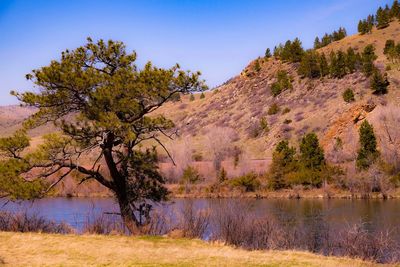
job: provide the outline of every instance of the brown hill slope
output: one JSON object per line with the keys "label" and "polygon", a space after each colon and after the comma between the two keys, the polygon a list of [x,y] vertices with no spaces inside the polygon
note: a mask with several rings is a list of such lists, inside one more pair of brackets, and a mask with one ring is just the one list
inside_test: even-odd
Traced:
{"label": "brown hill slope", "polygon": [[[199,99],[198,94],[195,101],[189,101],[189,97],[185,97],[181,103],[169,103],[158,112],[164,113],[175,121],[182,136],[189,136],[189,142],[196,153],[202,153],[207,159],[211,156],[208,148],[208,137],[215,127],[230,127],[237,133],[239,138],[233,139],[233,144],[241,147],[252,158],[265,158],[271,155],[271,151],[275,143],[284,137],[295,141],[307,132],[313,131],[318,134],[325,148],[329,152],[335,137],[340,137],[349,147],[345,152],[352,154],[357,143],[356,136],[357,125],[352,121],[357,117],[363,118],[373,111],[374,106],[399,106],[400,96],[400,77],[399,72],[396,68],[388,72],[390,83],[389,94],[380,97],[372,95],[369,85],[369,80],[361,72],[348,75],[341,79],[334,79],[326,78],[313,80],[300,78],[297,73],[295,64],[283,63],[273,59],[261,60],[261,71],[255,71],[255,61],[251,62],[241,74],[231,79],[214,91],[207,94],[205,99]],[[375,30],[370,34],[364,35],[353,35],[324,47],[320,50],[328,54],[330,50],[345,50],[350,46],[360,51],[369,43],[375,44],[378,57],[376,64],[380,69],[384,69],[387,62],[386,58],[383,54],[383,47],[387,39],[394,39],[396,43],[400,41],[400,26],[399,22],[394,22],[387,29]],[[293,89],[283,92],[277,97],[272,97],[270,89],[271,85],[276,79],[276,72],[282,69],[287,70],[293,78]],[[270,130],[259,137],[252,137],[252,126],[259,124],[262,117],[266,117]],[[342,94],[346,88],[353,88],[355,95],[356,101],[350,104],[343,101]],[[277,115],[268,115],[268,109],[274,102],[281,108]]]}

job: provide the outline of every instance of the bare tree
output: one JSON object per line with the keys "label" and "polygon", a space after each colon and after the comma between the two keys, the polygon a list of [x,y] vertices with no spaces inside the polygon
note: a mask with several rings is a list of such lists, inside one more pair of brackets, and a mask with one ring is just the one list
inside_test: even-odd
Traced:
{"label": "bare tree", "polygon": [[216,171],[220,171],[222,161],[229,155],[233,147],[232,142],[237,139],[237,134],[232,128],[226,127],[211,127],[206,135],[206,140],[208,148],[211,153],[213,164]]}

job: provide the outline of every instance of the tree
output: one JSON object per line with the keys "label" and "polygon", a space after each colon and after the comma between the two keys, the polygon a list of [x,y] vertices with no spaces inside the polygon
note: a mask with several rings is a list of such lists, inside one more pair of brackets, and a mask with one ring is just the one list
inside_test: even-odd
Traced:
{"label": "tree", "polygon": [[317,49],[321,47],[321,43],[319,37],[317,36],[314,41],[314,49]]}
{"label": "tree", "polygon": [[394,0],[394,1],[391,8],[390,13],[390,17],[393,18],[400,18],[400,6],[398,0]]}
{"label": "tree", "polygon": [[332,51],[330,55],[330,62],[331,60],[330,67],[330,72],[332,77],[337,78],[341,78],[345,76],[346,74],[346,58],[344,53],[340,50],[336,53]]}
{"label": "tree", "polygon": [[305,52],[300,63],[299,69],[298,71],[301,76],[311,78],[316,78],[321,76],[320,69],[318,62],[319,57],[318,53],[314,50],[310,50],[306,52]]}
{"label": "tree", "polygon": [[[89,37],[87,44],[72,51],[67,50],[63,52],[60,60],[54,60],[47,66],[34,70],[26,77],[40,89],[34,92],[13,93],[24,105],[38,108],[38,112],[31,116],[25,124],[25,128],[34,128],[49,122],[54,123],[62,134],[52,134],[45,137],[42,145],[32,151],[25,151],[29,144],[24,133],[17,133],[8,141],[2,138],[0,143],[6,144],[0,148],[4,155],[0,163],[0,176],[18,184],[18,190],[12,190],[0,183],[0,191],[14,198],[25,198],[41,196],[48,192],[70,173],[78,173],[83,177],[81,183],[90,180],[94,180],[109,189],[114,195],[119,205],[121,217],[131,233],[139,233],[144,223],[148,221],[153,202],[158,202],[166,199],[168,191],[164,186],[164,180],[158,171],[156,149],[140,149],[139,145],[146,140],[152,140],[164,147],[159,138],[161,134],[171,138],[168,130],[174,126],[173,122],[161,115],[156,115],[152,113],[178,93],[184,94],[206,89],[203,81],[199,80],[200,73],[185,72],[177,65],[169,69],[157,68],[149,62],[140,71],[135,65],[136,53],[127,53],[123,42],[105,41],[101,40],[95,43]],[[44,179],[53,175],[57,175],[56,183],[48,184]],[[88,162],[83,165],[78,162],[83,156]],[[29,194],[19,195],[28,188]],[[92,157],[96,160],[89,161]],[[30,177],[28,182],[25,177]]]}
{"label": "tree", "polygon": [[300,42],[299,38],[295,38],[295,39],[292,44],[290,49],[291,53],[291,57],[290,57],[292,62],[300,62],[302,57],[304,53],[304,49],[303,49],[301,41]]}
{"label": "tree", "polygon": [[322,53],[319,57],[318,61],[319,69],[321,70],[319,70],[321,77],[323,77],[329,74],[329,66],[326,57],[324,53]]}
{"label": "tree", "polygon": [[203,91],[200,96],[200,99],[204,99],[205,97],[205,95]]}
{"label": "tree", "polygon": [[271,57],[272,56],[271,53],[270,48],[267,48],[265,52],[265,58],[267,58],[267,59]]}
{"label": "tree", "polygon": [[387,74],[383,75],[379,72],[381,71],[375,70],[371,78],[371,89],[373,90],[373,94],[380,95],[386,94],[387,92],[387,88],[390,83],[389,82],[386,75]]}
{"label": "tree", "polygon": [[346,66],[347,70],[349,73],[353,73],[356,69],[357,61],[357,57],[356,53],[355,53],[353,48],[349,47],[346,54]]}
{"label": "tree", "polygon": [[363,35],[364,34],[368,33],[367,32],[366,27],[366,21],[364,20],[360,20],[358,24],[358,32]]}
{"label": "tree", "polygon": [[364,74],[368,77],[371,76],[376,68],[374,64],[374,61],[377,57],[375,53],[375,48],[372,44],[368,44],[364,49],[361,55],[362,66],[362,70]]}
{"label": "tree", "polygon": [[360,146],[357,157],[356,162],[357,167],[361,169],[366,169],[374,162],[378,155],[377,144],[376,138],[374,133],[373,126],[366,120],[364,120],[360,127],[359,132],[359,140]]}
{"label": "tree", "polygon": [[390,39],[388,39],[387,41],[386,39],[384,50],[384,54],[387,55],[395,48],[395,44],[394,40]]}
{"label": "tree", "polygon": [[189,101],[194,101],[195,99],[194,94],[190,94]]}
{"label": "tree", "polygon": [[385,28],[390,25],[389,24],[390,20],[389,13],[386,9],[382,9],[382,7],[379,7],[376,14],[376,23],[377,29],[381,29]]}
{"label": "tree", "polygon": [[317,135],[314,133],[309,133],[302,138],[300,145],[300,161],[305,168],[313,170],[321,170],[322,168],[325,164],[324,152],[322,148],[320,147]]}
{"label": "tree", "polygon": [[284,178],[285,174],[291,171],[295,168],[295,162],[296,162],[295,158],[296,152],[295,148],[289,146],[289,142],[286,140],[282,140],[277,144],[273,153],[273,158],[271,167],[269,173],[269,177],[268,184],[269,188],[275,190],[280,189],[285,187],[286,185]]}

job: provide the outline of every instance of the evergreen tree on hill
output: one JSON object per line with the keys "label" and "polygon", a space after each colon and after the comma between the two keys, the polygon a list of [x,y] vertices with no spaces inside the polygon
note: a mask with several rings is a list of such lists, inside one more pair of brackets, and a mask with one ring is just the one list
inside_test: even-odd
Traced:
{"label": "evergreen tree on hill", "polygon": [[375,53],[375,48],[372,44],[368,44],[364,49],[361,55],[362,65],[362,70],[364,74],[368,77],[372,75],[375,69],[374,60],[376,60],[377,57]]}
{"label": "evergreen tree on hill", "polygon": [[381,29],[385,28],[389,26],[390,18],[389,12],[388,9],[382,9],[380,6],[376,14],[376,23],[377,29]]}

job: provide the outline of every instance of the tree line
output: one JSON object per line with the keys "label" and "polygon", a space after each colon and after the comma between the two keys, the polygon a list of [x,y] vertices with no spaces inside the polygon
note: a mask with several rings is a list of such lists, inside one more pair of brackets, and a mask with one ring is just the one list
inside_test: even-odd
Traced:
{"label": "tree line", "polygon": [[376,12],[375,15],[370,15],[365,19],[360,20],[358,24],[358,32],[361,34],[366,34],[371,32],[373,27],[376,26],[377,29],[382,29],[388,27],[390,22],[396,19],[400,19],[400,6],[398,0],[395,0],[390,8],[387,4],[385,7],[379,7]]}
{"label": "tree line", "polygon": [[338,41],[346,37],[347,36],[347,32],[345,28],[343,27],[339,27],[339,29],[331,34],[325,33],[325,35],[320,40],[318,36],[315,38],[314,45],[314,49],[316,49],[324,47],[335,41]]}
{"label": "tree line", "polygon": [[[334,176],[339,176],[344,173],[340,168],[329,165],[326,161],[324,151],[320,145],[316,133],[309,133],[301,138],[299,145],[299,151],[294,147],[290,145],[288,140],[282,140],[276,146],[273,153],[273,160],[268,175],[268,185],[270,189],[276,190],[284,188],[289,188],[295,185],[299,185],[315,187],[321,187],[324,182],[328,182],[332,180]],[[359,131],[359,142],[360,146],[357,153],[356,164],[357,168],[361,171],[366,170],[374,163],[378,160],[380,154],[377,148],[377,142],[373,127],[366,119],[361,124]],[[340,144],[343,142],[339,139],[337,139]]]}

